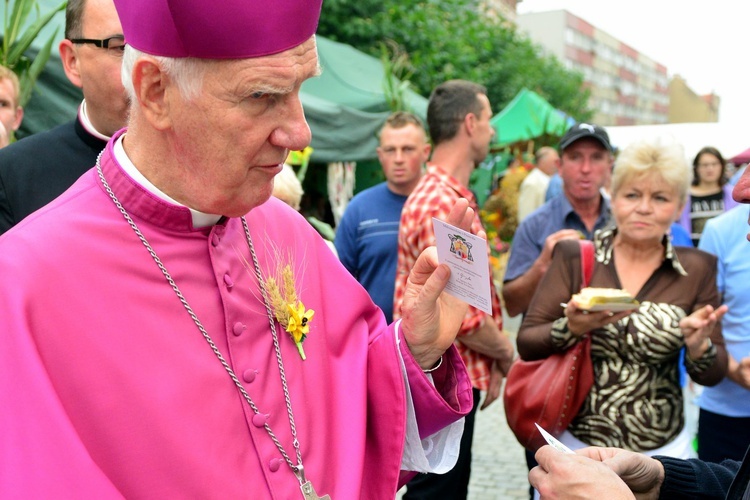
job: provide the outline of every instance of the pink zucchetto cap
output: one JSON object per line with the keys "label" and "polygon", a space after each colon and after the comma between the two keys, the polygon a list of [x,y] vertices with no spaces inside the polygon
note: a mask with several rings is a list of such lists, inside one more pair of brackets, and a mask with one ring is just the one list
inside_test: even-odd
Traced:
{"label": "pink zucchetto cap", "polygon": [[316,31],[320,14],[322,0],[114,0],[127,44],[143,52],[153,55],[179,58],[190,57],[209,59],[238,59],[263,56],[281,52],[299,45],[311,37]]}

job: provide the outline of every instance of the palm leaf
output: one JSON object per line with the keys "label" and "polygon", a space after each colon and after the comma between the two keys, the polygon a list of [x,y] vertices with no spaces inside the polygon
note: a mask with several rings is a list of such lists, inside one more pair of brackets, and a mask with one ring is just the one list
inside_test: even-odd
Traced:
{"label": "palm leaf", "polygon": [[9,18],[7,16],[8,4],[8,0],[6,0],[5,19],[5,26],[3,41],[3,65],[10,67],[8,55],[9,49],[15,41],[21,28],[25,23],[28,16],[37,0],[16,0],[13,5],[13,9]]}
{"label": "palm leaf", "polygon": [[[63,2],[62,4],[38,18],[23,34],[17,42],[12,43],[10,51],[7,57],[7,64],[12,67],[13,62],[20,58],[23,53],[28,49],[44,27],[48,24],[54,15],[65,8],[67,2]],[[21,3],[26,3],[22,1]]]}
{"label": "palm leaf", "polygon": [[58,30],[56,30],[54,34],[50,37],[34,59],[28,70],[24,74],[27,84],[22,86],[21,94],[19,98],[20,105],[23,106],[28,102],[32,94],[35,83],[45,66],[51,55],[51,49],[56,37]]}

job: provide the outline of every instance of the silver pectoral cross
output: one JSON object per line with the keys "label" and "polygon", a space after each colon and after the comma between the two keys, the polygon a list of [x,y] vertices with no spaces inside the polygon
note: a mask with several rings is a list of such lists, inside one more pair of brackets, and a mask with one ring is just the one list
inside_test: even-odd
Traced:
{"label": "silver pectoral cross", "polygon": [[304,466],[299,461],[297,466],[293,468],[294,472],[298,479],[300,483],[300,488],[302,493],[305,500],[331,500],[330,496],[326,494],[322,497],[319,497],[310,481],[306,479]]}
{"label": "silver pectoral cross", "polygon": [[326,494],[322,497],[318,496],[314,488],[309,480],[301,484],[301,489],[303,496],[306,500],[331,500],[330,496]]}

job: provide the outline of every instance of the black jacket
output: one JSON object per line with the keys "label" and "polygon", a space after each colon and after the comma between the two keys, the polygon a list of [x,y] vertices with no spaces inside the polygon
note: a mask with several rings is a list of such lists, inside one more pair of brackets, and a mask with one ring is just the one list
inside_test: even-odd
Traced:
{"label": "black jacket", "polygon": [[5,232],[28,215],[45,205],[64,192],[85,172],[94,166],[96,157],[105,146],[106,142],[88,133],[77,119],[45,132],[34,134],[4,148],[0,149],[0,234]]}
{"label": "black jacket", "polygon": [[663,464],[665,471],[665,480],[661,489],[659,498],[670,499],[711,499],[744,500],[750,498],[750,449],[749,447],[742,462],[726,460],[720,464],[705,462],[695,459],[684,460],[661,456],[653,457]]}

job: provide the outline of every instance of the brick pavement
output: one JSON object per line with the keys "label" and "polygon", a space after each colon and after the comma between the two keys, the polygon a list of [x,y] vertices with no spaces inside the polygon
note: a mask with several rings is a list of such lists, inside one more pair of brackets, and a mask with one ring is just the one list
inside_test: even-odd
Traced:
{"label": "brick pavement", "polygon": [[[472,471],[469,489],[468,500],[525,500],[529,498],[527,477],[528,473],[523,448],[516,440],[507,425],[501,398],[483,411],[478,411],[476,416],[472,454]],[[510,318],[504,317],[504,329],[514,338],[520,318]],[[396,499],[401,499],[401,492],[398,493]]]}
{"label": "brick pavement", "polygon": [[523,448],[516,440],[507,425],[501,401],[497,401],[485,410],[477,413],[472,454],[472,472],[469,489],[468,500],[524,500],[529,498],[527,477],[528,471],[525,461]]}
{"label": "brick pavement", "polygon": [[[528,472],[523,447],[519,444],[510,430],[506,422],[502,398],[483,411],[478,411],[475,423],[475,433],[472,452],[472,473],[469,488],[468,500],[525,500],[529,499],[527,478]],[[520,317],[510,318],[504,315],[504,329],[515,341],[515,335],[520,324]]]}
{"label": "brick pavement", "polygon": [[[525,500],[529,499],[527,477],[528,471],[525,461],[523,449],[512,434],[507,425],[501,401],[497,401],[483,411],[478,411],[475,423],[475,431],[472,454],[472,473],[469,488],[468,500]],[[396,498],[401,499],[401,493]]]}

